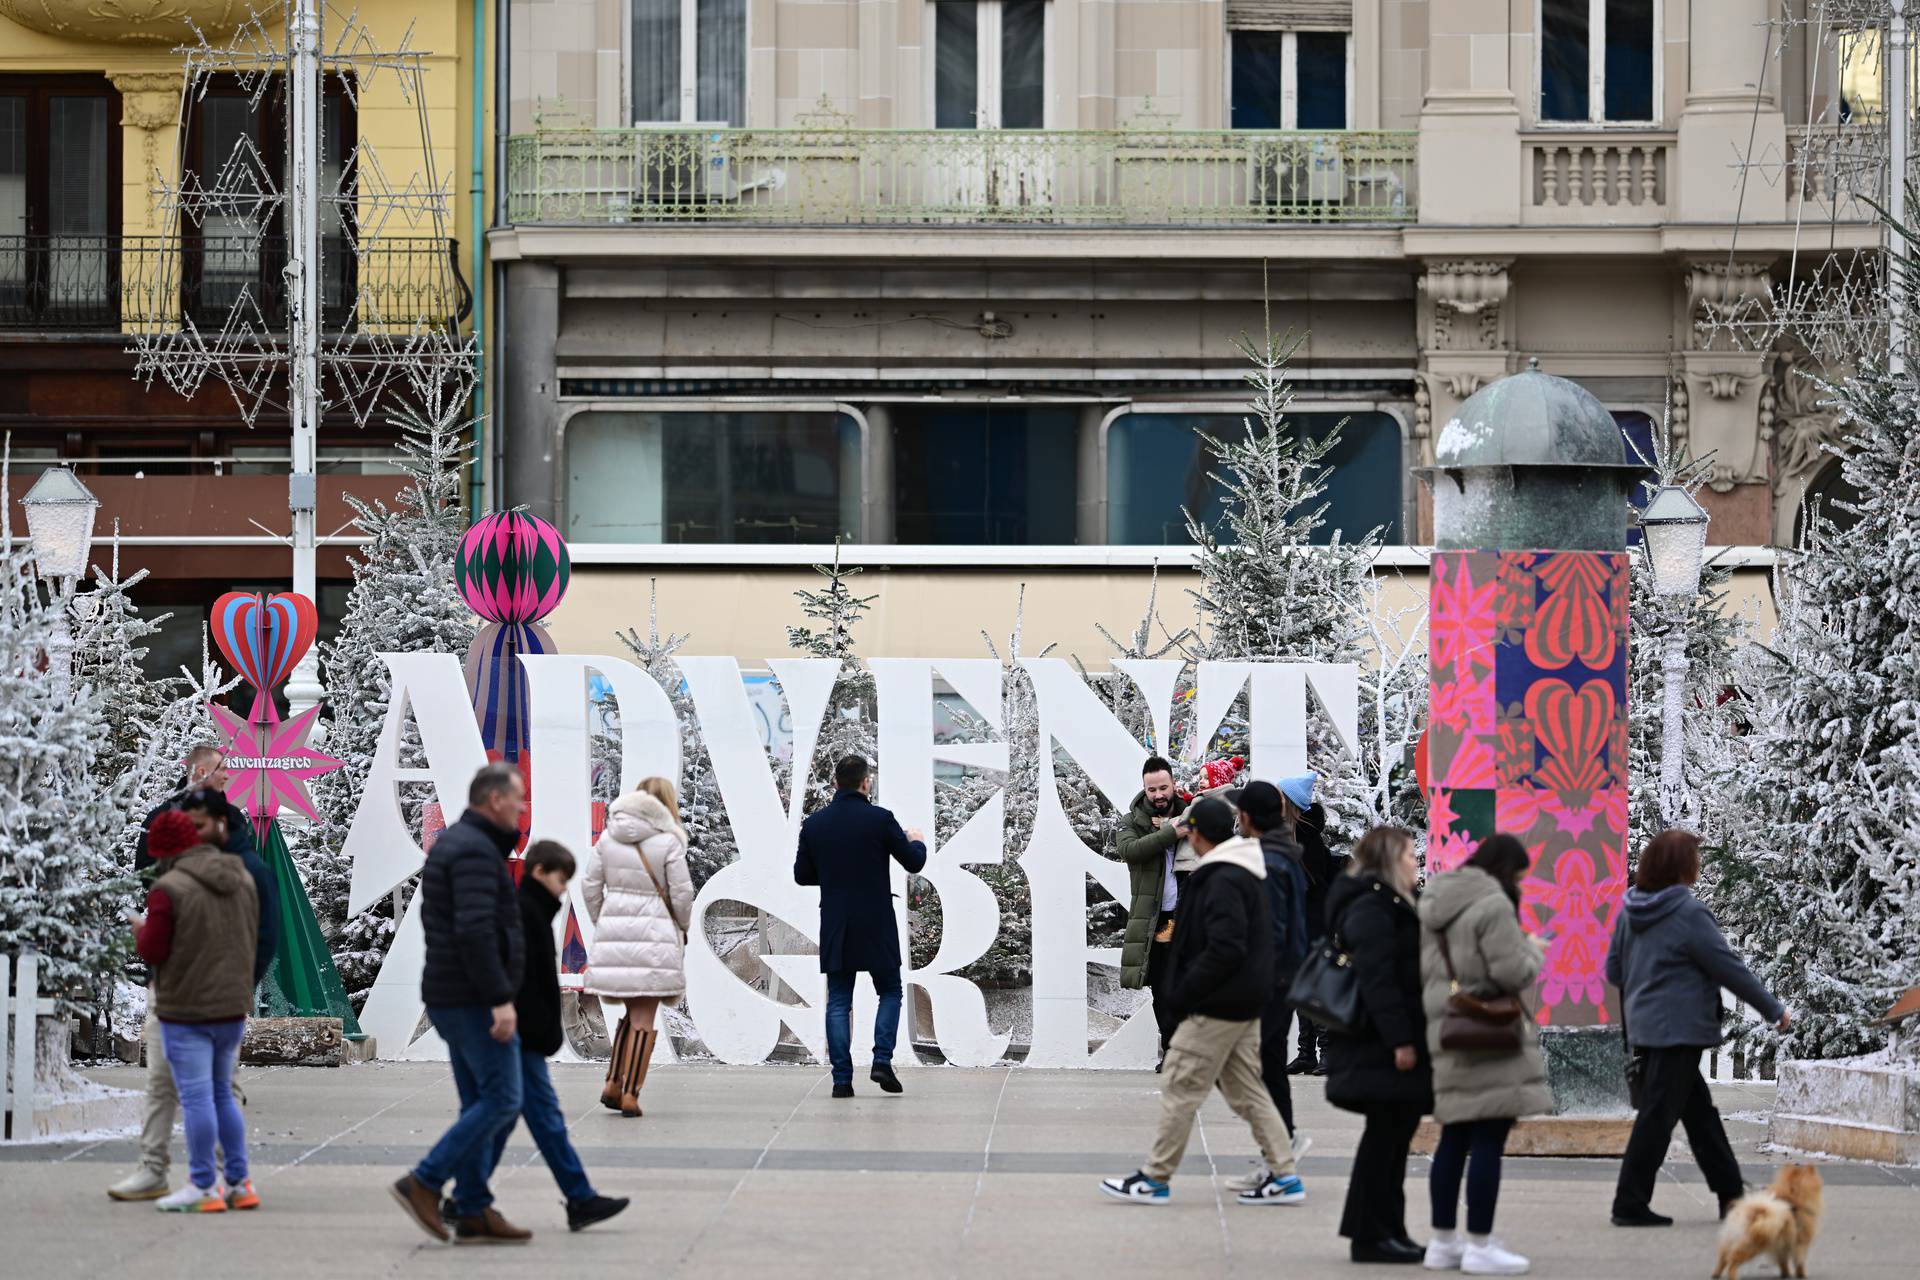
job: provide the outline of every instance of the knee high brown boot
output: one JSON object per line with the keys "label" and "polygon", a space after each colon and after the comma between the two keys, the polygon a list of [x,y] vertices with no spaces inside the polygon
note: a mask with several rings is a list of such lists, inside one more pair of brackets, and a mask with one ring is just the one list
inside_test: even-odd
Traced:
{"label": "knee high brown boot", "polygon": [[620,1108],[621,1083],[625,1057],[631,1054],[631,1043],[629,1019],[623,1014],[612,1037],[612,1055],[600,1099],[603,1106],[616,1110]]}
{"label": "knee high brown boot", "polygon": [[622,1081],[619,1105],[622,1115],[630,1119],[644,1115],[638,1101],[638,1095],[644,1083],[652,1054],[659,1032],[653,1029],[634,1031],[636,1042],[633,1054],[628,1061],[626,1073]]}

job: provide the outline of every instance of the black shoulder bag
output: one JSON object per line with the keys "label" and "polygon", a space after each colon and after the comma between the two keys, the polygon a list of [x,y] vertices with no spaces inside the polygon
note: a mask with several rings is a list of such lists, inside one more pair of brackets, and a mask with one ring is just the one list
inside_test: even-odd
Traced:
{"label": "black shoulder bag", "polygon": [[[1643,1090],[1648,1064],[1648,1056],[1646,1052],[1635,1047],[1630,1039],[1627,1021],[1628,995],[1624,983],[1619,989],[1622,1040],[1625,1053],[1625,1076],[1631,1108],[1637,1112],[1641,1108]],[[1624,976],[1630,978],[1628,948],[1623,947],[1621,969]],[[1630,923],[1622,934],[1623,940],[1630,940],[1632,931]]]}
{"label": "black shoulder bag", "polygon": [[1329,1031],[1351,1036],[1359,1031],[1364,1018],[1357,975],[1336,926],[1313,946],[1289,988],[1288,1001],[1303,1014]]}

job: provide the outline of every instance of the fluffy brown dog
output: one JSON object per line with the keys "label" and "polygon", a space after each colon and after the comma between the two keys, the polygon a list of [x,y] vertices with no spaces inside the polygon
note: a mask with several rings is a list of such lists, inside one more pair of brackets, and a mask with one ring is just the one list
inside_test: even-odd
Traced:
{"label": "fluffy brown dog", "polygon": [[1816,1234],[1822,1210],[1823,1184],[1816,1167],[1806,1164],[1791,1164],[1782,1169],[1769,1189],[1746,1194],[1729,1209],[1721,1233],[1714,1277],[1738,1280],[1738,1267],[1756,1257],[1770,1252],[1784,1277],[1791,1274],[1803,1280],[1807,1275],[1806,1256]]}

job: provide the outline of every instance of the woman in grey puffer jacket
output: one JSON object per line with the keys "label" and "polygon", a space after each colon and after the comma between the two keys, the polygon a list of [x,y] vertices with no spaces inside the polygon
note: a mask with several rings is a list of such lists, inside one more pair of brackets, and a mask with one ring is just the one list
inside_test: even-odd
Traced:
{"label": "woman in grey puffer jacket", "polygon": [[1650,1209],[1651,1196],[1676,1123],[1684,1126],[1695,1158],[1724,1211],[1744,1192],[1743,1177],[1699,1066],[1700,1053],[1722,1043],[1720,989],[1727,988],[1784,1031],[1789,1025],[1788,1013],[1730,948],[1707,907],[1690,891],[1700,872],[1697,836],[1671,829],[1656,836],[1644,852],[1615,929],[1606,963],[1606,979],[1621,990],[1627,1039],[1645,1062],[1638,1113],[1623,1161],[1611,1212],[1615,1226],[1669,1226],[1673,1220]]}
{"label": "woman in grey puffer jacket", "polygon": [[[1530,995],[1543,963],[1543,952],[1523,930],[1518,919],[1521,880],[1532,860],[1527,848],[1512,835],[1496,834],[1485,839],[1462,866],[1431,878],[1417,908],[1422,928],[1421,966],[1424,1010],[1433,1066],[1435,1117],[1442,1129],[1429,1172],[1433,1230],[1424,1263],[1430,1269],[1493,1275],[1523,1274],[1530,1264],[1492,1236],[1505,1143],[1517,1118],[1552,1111],[1552,1102],[1538,1033],[1530,1016],[1521,1018],[1521,1045],[1514,1051],[1446,1049],[1440,1043],[1441,1024],[1454,986],[1483,998]],[[1458,1233],[1458,1205],[1463,1175],[1466,1181],[1467,1237]]]}

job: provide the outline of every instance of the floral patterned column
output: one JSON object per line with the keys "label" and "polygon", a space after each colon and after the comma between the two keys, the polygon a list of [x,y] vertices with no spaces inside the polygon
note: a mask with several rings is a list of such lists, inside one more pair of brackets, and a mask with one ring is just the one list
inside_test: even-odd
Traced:
{"label": "floral patterned column", "polygon": [[1433,556],[1430,582],[1429,875],[1456,867],[1482,838],[1498,830],[1517,835],[1535,858],[1523,887],[1522,924],[1548,944],[1547,961],[1537,994],[1537,1017],[1544,1026],[1589,1026],[1613,1021],[1603,970],[1607,945],[1626,884],[1627,780],[1626,694],[1629,568],[1627,552],[1439,550]]}

